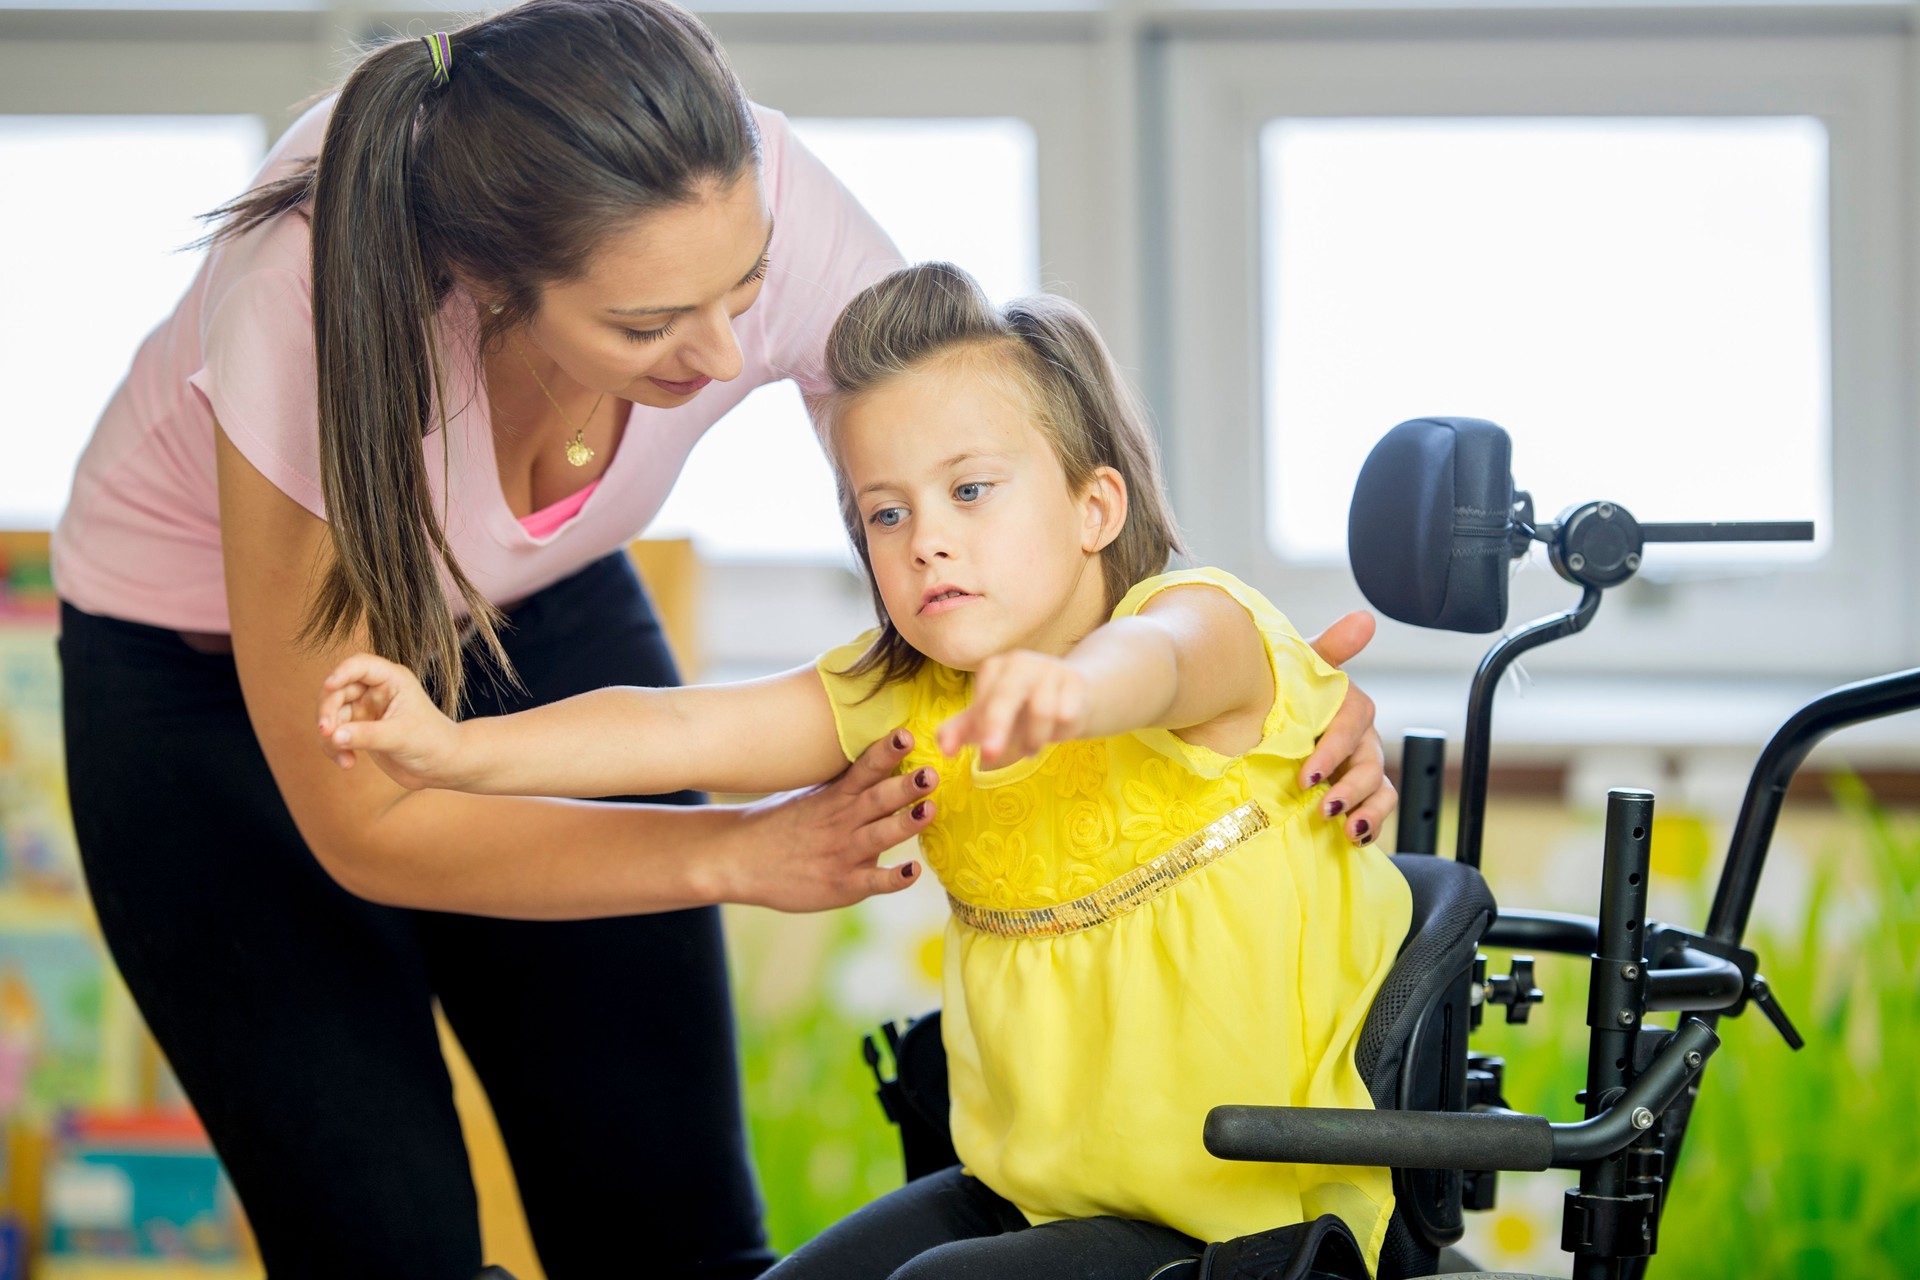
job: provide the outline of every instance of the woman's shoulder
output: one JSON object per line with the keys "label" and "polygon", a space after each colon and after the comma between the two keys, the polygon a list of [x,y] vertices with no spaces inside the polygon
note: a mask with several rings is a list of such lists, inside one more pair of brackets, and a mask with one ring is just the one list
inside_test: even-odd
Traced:
{"label": "woman's shoulder", "polygon": [[747,315],[749,333],[760,342],[769,379],[792,377],[808,394],[827,391],[824,363],[825,339],[835,319],[856,294],[905,262],[891,239],[858,199],[806,145],[782,112],[753,103],[752,110],[761,130],[763,183],[774,226],[769,252],[769,274],[762,300]]}
{"label": "woman's shoulder", "polygon": [[[285,301],[296,301],[310,309],[310,226],[304,210],[296,209],[266,220],[242,234],[221,242],[210,251],[205,312],[210,315],[231,294],[264,291]],[[308,108],[273,144],[247,186],[249,190],[293,175],[318,156],[335,100],[331,95]]]}

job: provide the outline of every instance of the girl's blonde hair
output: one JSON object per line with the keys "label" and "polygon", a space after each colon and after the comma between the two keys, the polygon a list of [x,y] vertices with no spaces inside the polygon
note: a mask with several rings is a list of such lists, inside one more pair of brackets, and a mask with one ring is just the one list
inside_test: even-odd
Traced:
{"label": "girl's blonde hair", "polygon": [[[1019,298],[997,309],[970,275],[950,263],[932,262],[900,269],[860,293],[835,321],[826,346],[826,370],[833,389],[828,408],[829,427],[850,400],[938,356],[964,352],[1004,357],[1002,364],[1062,466],[1071,492],[1080,493],[1103,465],[1120,473],[1128,495],[1127,515],[1120,533],[1101,555],[1109,611],[1135,583],[1164,571],[1172,555],[1185,554],[1163,485],[1158,449],[1144,409],[1119,372],[1089,316],[1067,299],[1045,294]],[[913,677],[926,660],[892,625],[874,575],[861,517],[843,467],[836,465],[843,522],[868,577],[880,623],[880,635],[846,674],[859,676],[878,671],[882,684]]]}

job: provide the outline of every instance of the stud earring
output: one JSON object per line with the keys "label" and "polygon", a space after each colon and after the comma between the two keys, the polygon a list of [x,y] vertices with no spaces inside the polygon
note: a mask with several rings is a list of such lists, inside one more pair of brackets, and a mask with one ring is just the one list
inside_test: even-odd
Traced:
{"label": "stud earring", "polygon": [[489,310],[492,315],[500,315],[504,310],[504,304],[497,302],[490,304]]}

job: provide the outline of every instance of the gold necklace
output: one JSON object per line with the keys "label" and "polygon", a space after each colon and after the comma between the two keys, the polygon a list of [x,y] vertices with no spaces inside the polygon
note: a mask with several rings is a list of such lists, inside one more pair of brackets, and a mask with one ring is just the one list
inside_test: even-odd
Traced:
{"label": "gold necklace", "polygon": [[[584,427],[574,425],[537,372],[522,348],[516,344],[516,349],[535,381],[566,426],[572,429],[572,437],[565,446],[565,455],[569,464],[576,468],[583,467],[595,457],[595,451],[584,441]],[[591,421],[604,401],[606,393],[602,392],[587,415],[587,421]]]}

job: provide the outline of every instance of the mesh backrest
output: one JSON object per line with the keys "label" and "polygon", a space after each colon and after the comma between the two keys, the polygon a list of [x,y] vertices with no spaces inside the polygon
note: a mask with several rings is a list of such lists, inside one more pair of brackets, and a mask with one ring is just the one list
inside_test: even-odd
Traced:
{"label": "mesh backrest", "polygon": [[1470,963],[1481,938],[1497,912],[1493,896],[1477,869],[1427,854],[1393,855],[1394,864],[1408,880],[1414,901],[1409,933],[1396,962],[1372,1004],[1356,1050],[1356,1064],[1377,1108],[1397,1106],[1399,1068],[1409,1038],[1422,1010],[1441,994],[1463,963]]}
{"label": "mesh backrest", "polygon": [[[1495,901],[1477,869],[1431,855],[1400,854],[1392,860],[1408,881],[1413,899],[1409,932],[1394,966],[1373,1003],[1356,1050],[1356,1064],[1378,1109],[1398,1109],[1409,1095],[1437,1091],[1440,1081],[1402,1079],[1408,1071],[1431,1071],[1434,1047],[1427,1046],[1428,1066],[1408,1066],[1411,1043],[1428,1012],[1452,998],[1463,971],[1472,964],[1480,940],[1496,914]],[[1440,1233],[1441,1241],[1457,1236],[1457,1199],[1436,1223],[1430,1211],[1410,1215],[1403,1197],[1455,1196],[1458,1189],[1458,1174],[1397,1170],[1394,1176],[1397,1204],[1384,1240],[1377,1273],[1378,1280],[1432,1275],[1437,1265],[1438,1245],[1421,1234],[1450,1223],[1454,1229]]]}

